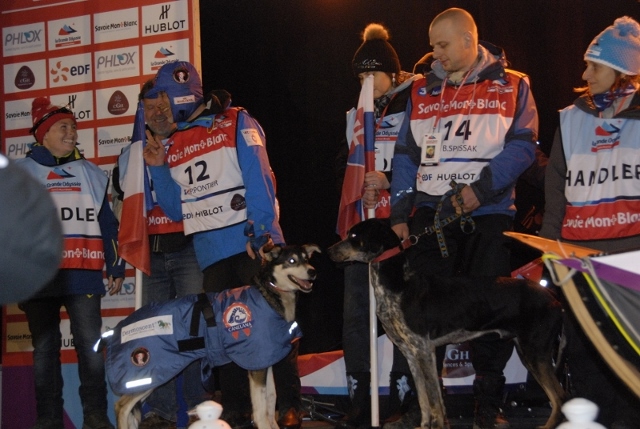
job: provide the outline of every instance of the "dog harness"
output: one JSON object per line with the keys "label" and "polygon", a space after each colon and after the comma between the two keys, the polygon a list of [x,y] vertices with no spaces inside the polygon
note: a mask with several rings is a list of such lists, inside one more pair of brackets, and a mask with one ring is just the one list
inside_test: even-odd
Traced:
{"label": "dog harness", "polygon": [[290,351],[292,342],[298,340],[302,334],[296,322],[288,322],[270,306],[256,287],[246,286],[221,292],[192,295],[162,303],[152,303],[137,310],[123,320],[111,331],[105,333],[107,378],[114,393],[118,395],[137,393],[162,385],[177,375],[194,360],[202,359],[202,370],[203,382],[210,378],[212,368],[232,361],[247,370],[260,370],[271,366],[285,357]]}

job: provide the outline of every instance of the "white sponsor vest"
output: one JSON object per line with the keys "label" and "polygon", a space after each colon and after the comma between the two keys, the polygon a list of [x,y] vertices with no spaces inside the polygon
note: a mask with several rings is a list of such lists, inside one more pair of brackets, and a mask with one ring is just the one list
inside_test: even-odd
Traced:
{"label": "white sponsor vest", "polygon": [[563,238],[571,240],[592,240],[625,237],[640,234],[640,121],[636,120],[617,118],[605,119],[586,114],[573,105],[560,111],[560,120],[563,145],[567,166],[565,193],[568,202],[561,232]]}
{"label": "white sponsor vest", "polygon": [[238,160],[236,144],[237,109],[229,109],[214,118],[212,128],[197,126],[173,134],[168,143],[169,147],[166,158],[173,178],[180,186],[183,218],[185,234],[218,229],[243,222],[247,217],[244,185]]}
{"label": "white sponsor vest", "polygon": [[514,119],[519,80],[518,76],[512,75],[507,82],[486,80],[475,84],[471,83],[458,87],[447,85],[442,93],[435,95],[426,94],[424,82],[414,84],[411,95],[413,107],[410,120],[410,127],[416,142],[420,146],[425,137],[435,132],[440,134],[440,159],[438,165],[420,166],[418,171],[417,186],[419,191],[432,195],[443,195],[451,189],[450,184],[451,180],[461,183],[470,183],[477,180],[481,171],[504,147],[504,138]]}
{"label": "white sponsor vest", "polygon": [[56,166],[50,167],[41,165],[29,157],[19,161],[21,165],[43,184],[55,202],[62,225],[64,237],[64,248],[61,268],[70,269],[80,269],[101,270],[104,266],[104,250],[102,236],[98,218],[106,190],[108,179],[99,168],[85,160],[79,160]]}

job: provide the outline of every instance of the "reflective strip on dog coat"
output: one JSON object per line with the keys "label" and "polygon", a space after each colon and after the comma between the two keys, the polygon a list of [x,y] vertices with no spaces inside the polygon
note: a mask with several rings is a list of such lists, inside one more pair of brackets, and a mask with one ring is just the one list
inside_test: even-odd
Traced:
{"label": "reflective strip on dog coat", "polygon": [[107,339],[106,367],[107,377],[113,392],[118,395],[131,394],[160,386],[177,375],[191,362],[204,358],[201,365],[208,373],[211,368],[233,361],[246,370],[256,370],[270,367],[285,357],[291,349],[291,343],[302,336],[296,322],[287,322],[269,305],[257,288],[246,286],[217,293],[191,295],[161,303],[152,303],[137,310],[119,323],[113,330],[113,335]]}

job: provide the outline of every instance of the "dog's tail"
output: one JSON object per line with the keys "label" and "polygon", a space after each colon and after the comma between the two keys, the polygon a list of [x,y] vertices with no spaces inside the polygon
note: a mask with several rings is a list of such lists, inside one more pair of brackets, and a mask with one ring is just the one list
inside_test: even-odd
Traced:
{"label": "dog's tail", "polygon": [[557,337],[556,347],[553,365],[557,376],[563,386],[565,391],[570,391],[572,387],[571,382],[570,371],[564,355],[564,351],[567,344],[567,337],[565,333],[565,323],[563,323]]}
{"label": "dog's tail", "polygon": [[141,418],[141,414],[139,404],[153,392],[153,388],[149,390],[129,395],[122,395],[115,404],[115,413],[117,421],[117,429],[138,429]]}
{"label": "dog's tail", "polygon": [[567,344],[567,338],[565,332],[565,325],[563,324],[560,332],[558,336],[558,343],[555,360],[555,366],[558,367],[563,361],[563,356],[564,350]]}

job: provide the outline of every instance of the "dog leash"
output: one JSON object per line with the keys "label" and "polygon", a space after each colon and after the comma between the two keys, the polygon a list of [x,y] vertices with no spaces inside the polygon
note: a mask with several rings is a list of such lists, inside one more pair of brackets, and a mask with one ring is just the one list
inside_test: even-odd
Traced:
{"label": "dog leash", "polygon": [[[443,195],[438,203],[434,217],[434,225],[425,228],[422,233],[415,235],[411,235],[402,241],[399,246],[386,250],[370,262],[379,262],[394,256],[405,250],[411,246],[417,244],[421,235],[430,235],[435,232],[440,249],[443,258],[447,258],[449,255],[443,231],[444,227],[460,217],[460,227],[465,234],[472,234],[475,230],[475,223],[470,214],[464,212],[460,214],[455,213],[440,221],[440,215],[445,199],[455,195],[456,200],[461,207],[463,202],[460,191],[465,185],[460,185],[453,180],[449,183],[452,189]],[[471,229],[466,229],[468,225]]]}
{"label": "dog leash", "polygon": [[417,237],[414,243],[413,238],[417,236],[411,236],[405,239],[401,242],[399,246],[394,247],[385,251],[371,261],[371,262],[375,263],[392,257],[400,253],[414,244],[417,243]]}
{"label": "dog leash", "polygon": [[460,226],[462,231],[466,234],[472,234],[475,230],[475,223],[470,214],[462,212],[461,214],[455,213],[441,220],[440,215],[445,200],[453,195],[461,208],[463,204],[463,201],[460,192],[462,188],[467,185],[459,184],[453,179],[449,184],[452,189],[445,193],[441,198],[437,206],[434,218],[434,225],[428,227],[420,234],[412,236],[412,244],[416,244],[422,235],[430,235],[435,233],[442,257],[446,259],[449,255],[443,230],[445,226],[460,218]]}

